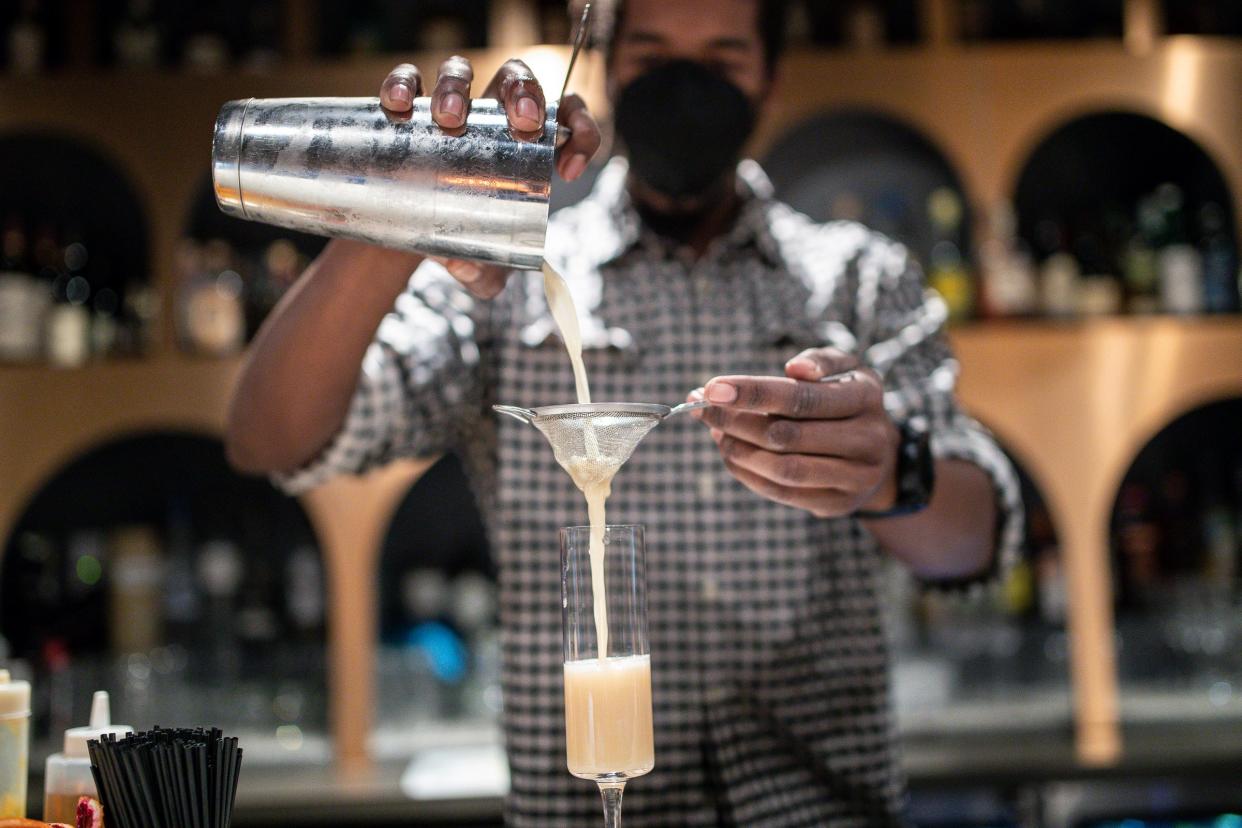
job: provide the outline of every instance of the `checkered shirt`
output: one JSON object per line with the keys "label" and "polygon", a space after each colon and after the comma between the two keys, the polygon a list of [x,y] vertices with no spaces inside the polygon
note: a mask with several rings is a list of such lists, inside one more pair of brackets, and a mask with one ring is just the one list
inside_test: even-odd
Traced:
{"label": "checkered shirt", "polygon": [[[646,524],[649,625],[655,711],[656,767],[628,784],[624,816],[629,826],[842,826],[894,824],[899,820],[903,783],[896,752],[880,588],[884,557],[855,518],[826,519],[758,497],[730,477],[705,427],[681,416],[654,429],[617,477],[608,506],[609,522]],[[960,411],[953,398],[957,367],[943,336],[944,303],[928,290],[906,248],[853,222],[816,223],[774,199],[759,165],[745,160],[738,168],[743,207],[734,227],[694,262],[643,228],[624,190],[625,161],[608,164],[588,199],[552,216],[547,256],[568,280],[582,319],[585,361],[595,399],[675,403],[715,374],[782,375],[784,362],[804,348],[829,344],[858,354],[886,380],[886,408],[898,419],[921,417],[930,425],[934,455],[970,460],[993,481],[999,513],[997,567],[1016,556],[1022,528],[1019,490],[1010,464],[983,428]],[[557,527],[585,523],[585,503],[537,430],[488,410],[496,402],[530,407],[574,401],[573,373],[545,305],[539,273],[515,273],[501,296],[489,302],[473,301],[441,268],[425,265],[415,273],[366,354],[355,397],[339,434],[310,465],[280,480],[289,491],[302,491],[335,474],[361,472],[397,457],[460,451],[487,517],[501,581],[504,723],[512,780],[506,811],[510,825],[547,827],[595,825],[601,818],[596,786],[567,774],[565,756]]]}

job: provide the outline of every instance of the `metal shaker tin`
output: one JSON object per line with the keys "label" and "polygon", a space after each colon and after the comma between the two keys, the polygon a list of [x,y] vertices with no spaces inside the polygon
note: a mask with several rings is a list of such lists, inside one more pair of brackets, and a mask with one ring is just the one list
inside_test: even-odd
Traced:
{"label": "metal shaker tin", "polygon": [[217,119],[213,143],[213,182],[218,205],[226,214],[319,235],[352,238],[384,246],[446,257],[473,259],[519,269],[538,269],[542,263],[557,131],[555,102],[548,103],[543,135],[536,141],[520,141],[512,136],[502,104],[494,99],[473,99],[465,127],[449,135],[432,121],[428,97],[419,97],[409,113],[392,113],[382,108],[377,98],[305,98],[236,100],[225,104]]}

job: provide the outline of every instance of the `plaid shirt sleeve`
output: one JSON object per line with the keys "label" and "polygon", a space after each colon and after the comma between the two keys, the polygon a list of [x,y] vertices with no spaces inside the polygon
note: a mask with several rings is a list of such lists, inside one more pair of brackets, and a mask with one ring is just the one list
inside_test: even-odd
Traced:
{"label": "plaid shirt sleeve", "polygon": [[968,581],[992,579],[1018,562],[1023,538],[1023,511],[1020,486],[1011,463],[989,432],[960,409],[954,394],[959,368],[943,332],[948,310],[940,296],[925,286],[921,269],[901,245],[878,236],[857,259],[857,333],[864,362],[876,370],[885,381],[885,406],[894,420],[907,421],[920,417],[930,429],[932,451],[935,457],[967,460],[984,470],[994,487],[997,510],[997,536],[992,568],[982,576]]}
{"label": "plaid shirt sleeve", "polygon": [[482,410],[482,382],[480,378],[481,304],[474,301],[440,265],[426,261],[411,277],[409,286],[380,324],[374,340],[365,353],[356,389],[340,430],[319,454],[298,470],[272,476],[277,486],[291,494],[301,493],[341,474],[360,474],[400,457],[430,456],[453,448],[474,414]]}

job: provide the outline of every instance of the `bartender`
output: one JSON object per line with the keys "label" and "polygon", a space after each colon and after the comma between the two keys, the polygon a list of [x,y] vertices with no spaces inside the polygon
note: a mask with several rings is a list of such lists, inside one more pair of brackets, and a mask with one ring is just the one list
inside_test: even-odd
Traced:
{"label": "bartender", "polygon": [[[954,400],[956,365],[942,332],[946,311],[903,245],[850,222],[816,223],[778,201],[760,167],[740,154],[775,92],[785,4],[760,0],[626,0],[606,6],[607,91],[622,156],[607,162],[586,200],[551,217],[546,255],[570,283],[581,313],[587,368],[597,399],[672,402],[702,395],[711,403],[699,420],[671,420],[650,435],[615,481],[609,514],[648,526],[647,576],[657,767],[626,787],[626,818],[637,826],[879,826],[899,821],[904,785],[896,754],[880,587],[887,554],[928,582],[955,586],[990,575],[1014,556],[1021,530],[1019,495],[1012,469],[990,436]],[[534,406],[574,400],[573,379],[543,298],[541,276],[336,240],[330,243],[268,318],[251,349],[232,404],[227,439],[230,457],[241,470],[272,473],[289,492],[302,492],[336,475],[361,473],[400,457],[461,452],[487,518],[500,571],[505,732],[512,776],[505,817],[513,826],[581,826],[598,820],[598,792],[565,771],[557,528],[583,522],[582,500],[536,430],[490,414],[492,402]],[[462,126],[476,87],[469,61],[452,56],[433,73],[402,64],[381,82],[381,103],[393,112],[409,111],[413,97],[430,93],[434,118],[450,134]],[[533,138],[543,123],[545,92],[525,64],[510,60],[482,92],[503,101],[514,134]],[[599,130],[580,99],[569,96],[557,115],[574,133],[556,161],[565,180],[580,177],[600,144]]]}

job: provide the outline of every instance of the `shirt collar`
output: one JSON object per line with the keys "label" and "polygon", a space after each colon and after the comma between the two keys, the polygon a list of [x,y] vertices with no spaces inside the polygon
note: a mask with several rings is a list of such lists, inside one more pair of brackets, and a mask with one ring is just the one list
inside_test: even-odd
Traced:
{"label": "shirt collar", "polygon": [[[615,157],[608,162],[600,173],[588,198],[607,216],[606,229],[600,229],[608,235],[598,247],[599,257],[597,264],[604,265],[616,260],[638,246],[647,247],[654,252],[660,249],[661,241],[644,228],[626,187],[628,161],[622,157]],[[773,266],[779,266],[782,261],[778,244],[771,231],[770,209],[774,203],[774,186],[758,163],[750,159],[742,159],[736,167],[738,193],[742,199],[742,207],[732,228],[722,237],[724,245],[730,248],[739,249],[753,243],[761,255]]]}

